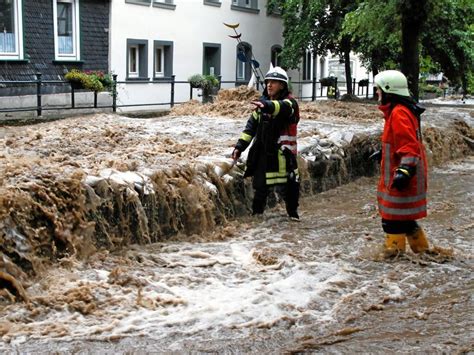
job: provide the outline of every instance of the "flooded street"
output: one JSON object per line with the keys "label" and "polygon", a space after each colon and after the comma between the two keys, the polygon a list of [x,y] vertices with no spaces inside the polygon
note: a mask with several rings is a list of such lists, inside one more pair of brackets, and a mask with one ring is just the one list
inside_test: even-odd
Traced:
{"label": "flooded street", "polygon": [[28,290],[31,302],[2,305],[0,324],[0,351],[34,353],[55,352],[106,353],[181,352],[266,353],[301,351],[307,350],[326,353],[395,352],[432,352],[465,353],[474,350],[474,293],[473,232],[474,158],[470,156],[452,163],[433,168],[430,172],[429,199],[429,217],[420,221],[436,253],[420,256],[409,253],[386,261],[380,255],[383,237],[375,200],[376,178],[361,178],[348,184],[301,200],[302,222],[289,222],[281,205],[269,210],[260,218],[244,217],[216,228],[212,232],[146,245],[133,245],[118,252],[99,251],[85,260],[63,257],[58,266],[45,271],[41,279],[33,281]]}

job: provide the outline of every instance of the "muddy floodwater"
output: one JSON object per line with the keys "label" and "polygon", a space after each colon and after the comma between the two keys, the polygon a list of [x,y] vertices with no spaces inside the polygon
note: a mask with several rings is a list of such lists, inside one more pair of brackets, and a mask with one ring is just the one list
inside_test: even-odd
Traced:
{"label": "muddy floodwater", "polygon": [[27,287],[32,302],[3,305],[0,326],[0,351],[30,353],[60,352],[81,353],[208,352],[231,353],[264,353],[308,351],[326,353],[408,353],[468,353],[474,350],[474,289],[473,236],[474,158],[468,157],[430,170],[429,217],[421,220],[435,253],[419,257],[409,252],[395,259],[385,260],[380,256],[383,235],[375,202],[376,178],[362,178],[343,186],[301,199],[301,222],[289,222],[281,205],[267,211],[262,218],[248,217],[230,222],[208,234],[146,245],[133,245],[118,252],[99,251],[85,260],[65,259]]}

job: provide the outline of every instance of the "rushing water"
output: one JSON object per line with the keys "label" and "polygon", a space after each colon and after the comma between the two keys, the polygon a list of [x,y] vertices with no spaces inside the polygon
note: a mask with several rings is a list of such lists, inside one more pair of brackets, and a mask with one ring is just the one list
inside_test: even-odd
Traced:
{"label": "rushing water", "polygon": [[375,202],[376,178],[363,178],[338,188],[305,198],[301,202],[302,222],[289,222],[281,205],[266,212],[263,218],[248,218],[232,222],[207,234],[148,245],[134,246],[116,253],[98,252],[86,260],[64,259],[28,288],[31,303],[3,305],[0,320],[1,350],[35,353],[52,352],[108,353],[177,352],[267,353],[310,350],[327,353],[392,352],[442,352],[455,353],[473,351],[473,230],[474,160],[471,156],[460,161],[430,170],[429,216],[421,222],[438,253],[418,257],[410,252],[396,259],[384,260],[380,254],[383,237]]}

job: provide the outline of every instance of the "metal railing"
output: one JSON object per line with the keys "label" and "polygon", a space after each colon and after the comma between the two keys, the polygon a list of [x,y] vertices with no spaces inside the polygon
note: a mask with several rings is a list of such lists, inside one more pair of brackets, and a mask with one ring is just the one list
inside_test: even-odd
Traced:
{"label": "metal railing", "polygon": [[[70,82],[62,80],[42,80],[42,73],[36,73],[36,80],[4,81],[0,81],[0,85],[6,86],[11,85],[32,85],[36,87],[36,105],[27,107],[0,108],[0,113],[4,112],[15,112],[36,111],[37,116],[42,116],[44,110],[69,110],[109,108],[116,113],[118,108],[130,107],[159,106],[167,105],[172,107],[176,104],[180,104],[184,102],[176,102],[175,97],[176,85],[189,85],[189,100],[193,100],[193,86],[187,81],[177,81],[174,74],[168,79],[161,79],[158,81],[117,81],[117,74],[112,75],[113,83],[110,93],[112,100],[110,105],[98,105],[98,92],[93,92],[93,101],[92,105],[80,106],[76,104],[76,98],[77,90]],[[147,84],[158,85],[169,84],[169,101],[140,103],[126,103],[122,104],[118,103],[118,97],[117,90],[119,85],[126,84]],[[335,86],[326,86],[320,81],[313,77],[312,81],[291,82],[293,86],[300,85],[306,87],[311,84],[311,96],[295,96],[300,100],[309,100],[314,101],[318,98],[332,97],[337,98],[337,93],[345,90],[339,85],[346,83],[335,81]],[[68,85],[70,88],[70,105],[51,106],[43,105],[42,98],[45,94],[43,87],[49,85]],[[356,96],[361,97],[369,98],[370,83],[367,85],[359,85],[354,78],[352,83],[353,93],[357,92]],[[218,90],[222,89],[225,86],[230,88],[245,84],[244,82],[232,81],[223,81],[221,76],[218,76],[219,83]],[[257,90],[261,90],[260,80],[257,80],[256,86]]]}

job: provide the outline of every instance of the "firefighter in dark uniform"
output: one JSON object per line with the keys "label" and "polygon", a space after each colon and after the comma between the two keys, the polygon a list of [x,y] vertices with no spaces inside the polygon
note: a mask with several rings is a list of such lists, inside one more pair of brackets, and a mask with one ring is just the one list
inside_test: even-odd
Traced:
{"label": "firefighter in dark uniform", "polygon": [[288,215],[293,220],[299,220],[298,210],[299,200],[299,175],[297,165],[297,126],[299,119],[299,110],[297,102],[289,93],[287,72],[279,67],[273,67],[265,76],[266,87],[261,98],[257,101],[252,102],[256,107],[248,121],[238,141],[232,154],[234,160],[238,159],[241,153],[252,143],[248,155],[244,177],[253,176],[253,187],[255,192],[252,207],[252,211],[254,215],[263,213],[270,188],[278,187],[278,191],[284,198]]}

